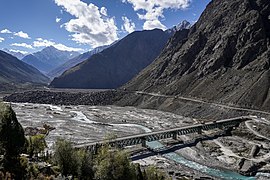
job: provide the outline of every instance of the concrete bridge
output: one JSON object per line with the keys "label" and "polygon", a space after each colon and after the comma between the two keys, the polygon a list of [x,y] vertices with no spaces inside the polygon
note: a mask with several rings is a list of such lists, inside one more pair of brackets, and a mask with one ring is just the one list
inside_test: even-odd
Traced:
{"label": "concrete bridge", "polygon": [[122,148],[126,146],[130,146],[140,144],[144,147],[146,147],[146,142],[149,142],[164,139],[170,138],[177,139],[178,134],[179,135],[184,135],[188,134],[197,133],[201,134],[203,132],[201,131],[206,131],[216,129],[226,130],[227,129],[231,129],[234,127],[238,127],[240,123],[249,120],[251,120],[251,117],[247,116],[244,116],[240,117],[228,119],[210,122],[183,127],[176,128],[165,130],[154,132],[135,135],[128,136],[126,137],[122,137],[111,140],[107,140],[94,142],[90,143],[85,143],[80,145],[76,145],[75,148],[84,148],[90,151],[91,151],[95,152],[97,149],[105,144],[109,144],[112,147],[118,147]]}

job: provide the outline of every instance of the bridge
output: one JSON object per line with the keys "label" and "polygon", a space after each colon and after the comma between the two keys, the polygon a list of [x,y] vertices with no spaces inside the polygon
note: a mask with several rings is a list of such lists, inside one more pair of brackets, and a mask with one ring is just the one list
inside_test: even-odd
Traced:
{"label": "bridge", "polygon": [[112,147],[117,147],[122,148],[126,146],[130,146],[135,145],[142,144],[143,147],[146,147],[146,142],[156,141],[158,140],[172,138],[176,140],[178,135],[185,135],[195,133],[201,134],[203,132],[201,131],[206,131],[215,129],[219,129],[224,130],[231,129],[235,127],[238,127],[240,123],[249,120],[251,120],[251,117],[247,116],[243,116],[241,117],[240,117],[228,119],[209,122],[182,127],[165,130],[160,131],[141,134],[124,137],[117,138],[112,140],[107,140],[94,142],[77,145],[76,144],[75,148],[84,148],[87,150],[91,151],[96,152],[97,149],[105,144],[109,144]]}

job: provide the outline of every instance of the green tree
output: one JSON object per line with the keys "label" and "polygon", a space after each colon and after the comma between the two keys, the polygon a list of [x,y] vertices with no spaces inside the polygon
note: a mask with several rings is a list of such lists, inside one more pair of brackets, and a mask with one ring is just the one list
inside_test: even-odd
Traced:
{"label": "green tree", "polygon": [[92,153],[89,152],[84,150],[81,150],[77,151],[77,153],[79,157],[80,161],[79,178],[82,180],[90,180],[94,179],[93,162],[93,157]]}
{"label": "green tree", "polygon": [[144,180],[165,180],[167,178],[166,174],[158,169],[154,166],[150,166],[146,168],[144,172]]}
{"label": "green tree", "polygon": [[128,179],[131,180],[136,179],[136,171],[135,167],[130,161],[126,153],[117,149],[110,149],[109,146],[105,146],[101,148],[100,149],[98,154],[95,158],[94,166],[95,172],[95,179],[100,180],[124,180]]}
{"label": "green tree", "polygon": [[136,180],[144,180],[143,174],[141,170],[140,164],[136,164]]}
{"label": "green tree", "polygon": [[63,176],[67,176],[70,175],[74,176],[78,176],[79,172],[80,164],[80,160],[78,154],[74,148],[73,148],[71,143],[62,139],[58,139],[56,143],[55,149],[55,153],[54,155],[56,163],[59,165],[60,171]]}
{"label": "green tree", "polygon": [[24,170],[22,168],[20,164],[20,160],[19,156],[22,151],[23,151],[26,140],[24,135],[24,131],[21,125],[18,121],[15,113],[10,106],[9,106],[2,104],[0,106],[0,145],[2,150],[1,150],[3,154],[3,158],[1,161],[1,168],[4,173],[9,172],[13,175],[15,179],[23,179],[23,174]]}
{"label": "green tree", "polygon": [[28,139],[28,144],[27,151],[30,157],[34,156],[32,155],[37,155],[39,153],[44,152],[44,151],[47,146],[45,139],[45,135],[41,134],[33,136],[30,136]]}

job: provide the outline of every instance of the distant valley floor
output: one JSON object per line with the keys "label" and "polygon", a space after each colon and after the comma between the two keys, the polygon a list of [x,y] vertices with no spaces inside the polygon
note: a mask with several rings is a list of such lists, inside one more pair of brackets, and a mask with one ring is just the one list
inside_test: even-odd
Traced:
{"label": "distant valley floor", "polygon": [[56,105],[81,105],[102,106],[106,105],[127,106],[133,106],[144,109],[153,109],[170,112],[184,116],[200,119],[208,121],[246,115],[255,115],[266,118],[270,118],[270,111],[263,110],[244,107],[239,107],[236,105],[217,103],[191,97],[185,97],[169,95],[165,95],[136,91],[114,90],[99,90],[77,89],[50,89],[39,89],[32,91],[26,91],[15,93],[8,95],[6,93],[1,95],[4,101],[10,102],[23,103],[53,104]]}

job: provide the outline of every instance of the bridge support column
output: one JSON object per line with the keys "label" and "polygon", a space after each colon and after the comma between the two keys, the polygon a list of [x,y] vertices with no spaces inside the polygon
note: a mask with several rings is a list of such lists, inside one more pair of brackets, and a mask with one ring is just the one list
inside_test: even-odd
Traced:
{"label": "bridge support column", "polygon": [[142,147],[147,147],[146,142],[146,140],[144,139],[142,139]]}
{"label": "bridge support column", "polygon": [[200,127],[197,132],[199,133],[197,134],[202,134],[202,129]]}
{"label": "bridge support column", "polygon": [[219,124],[218,127],[218,129],[223,130],[224,128],[225,127],[221,124]]}
{"label": "bridge support column", "polygon": [[228,135],[232,135],[231,131],[233,130],[233,127],[230,127],[225,129],[225,133]]}
{"label": "bridge support column", "polygon": [[177,140],[177,132],[173,132],[173,138],[172,136],[173,140]]}

